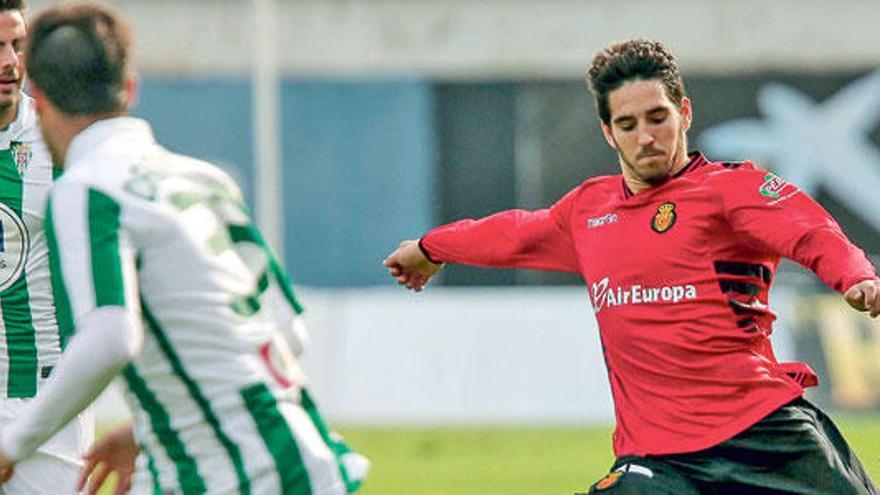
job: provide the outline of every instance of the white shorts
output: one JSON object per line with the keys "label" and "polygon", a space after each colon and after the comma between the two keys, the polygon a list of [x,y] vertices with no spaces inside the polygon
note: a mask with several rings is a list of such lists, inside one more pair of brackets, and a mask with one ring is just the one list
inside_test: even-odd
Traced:
{"label": "white shorts", "polygon": [[[94,438],[94,416],[90,407],[75,418],[52,437],[30,457],[17,463],[12,477],[0,487],[0,495],[61,495],[74,494],[80,470],[83,466],[82,455],[91,444]],[[5,398],[0,400],[0,421],[4,424],[15,418],[31,399]]]}

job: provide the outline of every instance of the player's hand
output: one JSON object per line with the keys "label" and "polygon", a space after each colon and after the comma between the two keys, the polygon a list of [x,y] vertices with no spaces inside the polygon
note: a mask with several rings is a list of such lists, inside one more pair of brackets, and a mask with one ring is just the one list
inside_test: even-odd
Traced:
{"label": "player's hand", "polygon": [[91,449],[84,456],[85,466],[81,471],[77,486],[77,492],[83,491],[88,480],[88,495],[96,495],[111,473],[116,473],[116,485],[113,494],[120,495],[128,493],[135,468],[135,462],[139,449],[134,439],[130,422],[110,432],[94,443]]}
{"label": "player's hand", "polygon": [[0,484],[4,483],[9,480],[12,476],[14,472],[14,465],[15,463],[7,458],[4,452],[0,451]]}
{"label": "player's hand", "polygon": [[442,269],[444,265],[431,262],[425,255],[415,240],[402,241],[397,249],[393,252],[383,261],[383,265],[389,269],[389,274],[397,280],[398,284],[402,285],[411,290],[418,292],[422,290],[433,276]]}
{"label": "player's hand", "polygon": [[844,295],[847,302],[855,309],[859,311],[867,311],[872,318],[876,318],[880,313],[880,279],[870,279],[858,283],[849,288]]}

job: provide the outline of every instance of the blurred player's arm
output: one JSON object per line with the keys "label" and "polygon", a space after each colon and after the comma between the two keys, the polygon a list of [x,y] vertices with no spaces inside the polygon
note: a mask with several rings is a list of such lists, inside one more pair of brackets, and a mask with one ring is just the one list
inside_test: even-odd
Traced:
{"label": "blurred player's arm", "polygon": [[844,295],[847,302],[855,309],[869,312],[872,318],[880,315],[880,284],[874,267],[863,252],[847,238],[833,217],[808,195],[794,186],[758,170],[744,170],[730,173],[718,188],[723,199],[725,213],[733,229],[754,242],[798,263],[812,271],[831,288]]}
{"label": "blurred player's arm", "polygon": [[100,308],[83,317],[78,324],[78,329],[48,381],[41,387],[39,392],[16,419],[5,425],[0,433],[0,453],[6,462],[16,462],[29,456],[40,446],[91,403],[138,352],[142,343],[142,330],[125,309],[117,306]]}
{"label": "blurred player's arm", "polygon": [[50,245],[50,254],[60,269],[53,273],[53,288],[58,295],[62,291],[68,298],[71,321],[76,330],[49,379],[41,386],[38,394],[14,421],[5,424],[0,432],[0,449],[6,462],[21,460],[31,454],[60,428],[88,405],[139,352],[143,341],[143,328],[126,306],[138,306],[133,254],[120,230],[120,207],[109,195],[84,185],[60,181],[52,190],[46,218],[47,234],[55,240]]}

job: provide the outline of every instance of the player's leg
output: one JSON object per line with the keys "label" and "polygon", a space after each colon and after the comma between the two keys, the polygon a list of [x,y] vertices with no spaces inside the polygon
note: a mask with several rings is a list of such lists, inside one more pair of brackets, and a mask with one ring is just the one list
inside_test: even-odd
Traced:
{"label": "player's leg", "polygon": [[842,477],[846,479],[849,485],[858,490],[864,487],[865,493],[873,495],[880,495],[880,489],[870,478],[859,459],[852,450],[832,420],[823,412],[817,408],[813,407],[819,427],[823,435],[831,443],[826,446],[826,452],[831,453],[835,456],[840,467],[839,471]]}
{"label": "player's leg", "polygon": [[91,411],[87,410],[75,418],[30,457],[16,464],[13,476],[3,486],[3,494],[8,495],[54,495],[74,493],[80,470],[83,466],[81,456],[85,449],[94,437],[94,423]]}
{"label": "player's leg", "polygon": [[829,418],[806,401],[799,399],[779,409],[743,432],[715,447],[696,453],[666,457],[667,461],[674,465],[685,475],[702,483],[718,494],[740,494],[769,495],[773,494],[878,495],[877,488],[869,479],[861,464]]}
{"label": "player's leg", "polygon": [[589,495],[699,495],[697,488],[673,467],[658,459],[626,456],[618,459],[612,467],[609,473],[590,487]]}

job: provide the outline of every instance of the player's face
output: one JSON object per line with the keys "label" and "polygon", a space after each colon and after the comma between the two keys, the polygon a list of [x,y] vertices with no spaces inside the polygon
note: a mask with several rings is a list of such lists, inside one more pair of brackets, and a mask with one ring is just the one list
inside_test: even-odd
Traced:
{"label": "player's face", "polygon": [[20,91],[24,76],[23,42],[26,35],[26,25],[21,13],[16,10],[0,11],[0,113],[17,111],[17,105],[20,98]]}
{"label": "player's face", "polygon": [[670,100],[661,81],[657,79],[629,81],[619,88],[609,93],[610,126],[602,125],[604,135],[611,146],[617,150],[624,175],[627,179],[646,186],[658,185],[664,182],[685,164],[687,155],[685,134],[690,125],[691,113],[690,101],[685,97],[680,107]]}

